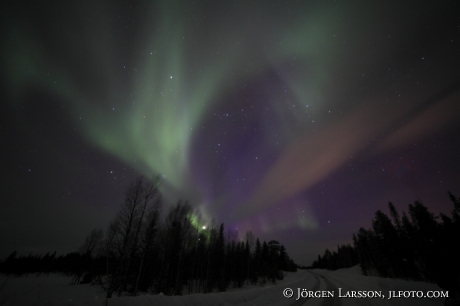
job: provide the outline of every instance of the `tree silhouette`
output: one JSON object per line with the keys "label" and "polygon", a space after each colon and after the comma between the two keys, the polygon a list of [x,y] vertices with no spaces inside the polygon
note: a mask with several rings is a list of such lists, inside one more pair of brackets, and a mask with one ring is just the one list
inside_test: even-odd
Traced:
{"label": "tree silhouette", "polygon": [[[44,256],[30,255],[26,257],[18,257],[16,252],[11,253],[5,261],[0,263],[0,273],[16,274],[61,272],[74,277],[74,283],[91,282],[101,284],[106,291],[108,300],[113,294],[124,295],[137,295],[139,291],[172,295],[181,295],[184,288],[191,292],[205,293],[225,290],[229,287],[242,287],[246,282],[261,283],[283,279],[282,270],[296,271],[296,265],[289,257],[284,246],[274,239],[263,243],[250,232],[246,234],[245,240],[239,240],[237,231],[228,229],[225,235],[223,222],[218,227],[214,221],[209,227],[201,227],[200,217],[188,202],[180,201],[169,209],[163,218],[161,212],[162,203],[159,188],[160,182],[158,178],[150,182],[141,177],[133,182],[127,189],[124,201],[119,211],[109,225],[104,240],[101,230],[94,229],[86,238],[79,251],[57,257],[55,252]],[[252,247],[255,240],[255,247],[252,253]]]}

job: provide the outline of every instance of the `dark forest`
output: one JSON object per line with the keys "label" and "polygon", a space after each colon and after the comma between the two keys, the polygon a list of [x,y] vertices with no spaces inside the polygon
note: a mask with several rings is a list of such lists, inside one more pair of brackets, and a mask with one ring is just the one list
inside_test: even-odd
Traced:
{"label": "dark forest", "polygon": [[427,207],[417,200],[407,208],[409,213],[403,212],[401,216],[392,203],[388,204],[390,216],[379,210],[375,213],[372,223],[372,228],[367,230],[361,227],[353,236],[353,245],[344,245],[338,246],[337,251],[332,252],[326,249],[323,255],[319,255],[317,260],[312,264],[312,268],[318,268],[334,270],[353,266],[359,263],[364,275],[406,279],[435,283],[442,288],[454,293],[459,291],[458,284],[460,280],[460,266],[459,262],[460,254],[457,243],[460,232],[460,199],[449,192],[449,197],[454,206],[450,216],[441,213],[437,216],[430,212]]}
{"label": "dark forest", "polygon": [[201,219],[187,202],[180,202],[169,209],[161,222],[163,206],[159,189],[161,181],[157,178],[150,182],[140,177],[128,188],[122,207],[108,228],[105,235],[102,229],[94,229],[87,237],[79,251],[56,257],[56,252],[42,256],[37,255],[19,256],[14,251],[0,266],[0,272],[19,276],[31,273],[62,273],[73,276],[73,284],[93,283],[103,286],[109,298],[113,295],[137,295],[139,291],[172,295],[180,295],[184,293],[195,293],[222,292],[231,287],[242,287],[245,283],[262,284],[283,279],[283,271],[296,271],[296,265],[287,253],[285,247],[275,240],[261,242],[251,232],[247,232],[244,239],[239,239],[238,232],[229,230],[225,232],[224,223],[217,227],[214,223],[209,227],[199,225]]}

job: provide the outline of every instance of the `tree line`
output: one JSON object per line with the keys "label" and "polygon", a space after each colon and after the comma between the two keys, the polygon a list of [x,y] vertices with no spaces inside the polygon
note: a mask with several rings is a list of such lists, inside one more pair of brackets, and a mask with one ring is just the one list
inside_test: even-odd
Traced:
{"label": "tree line", "polygon": [[285,247],[277,241],[262,242],[249,231],[244,239],[238,239],[238,233],[230,230],[226,231],[223,223],[218,226],[214,222],[207,227],[190,204],[180,201],[163,215],[160,189],[161,181],[159,177],[151,181],[140,177],[128,187],[122,207],[109,225],[106,232],[100,229],[94,229],[86,238],[79,251],[57,257],[55,253],[41,257],[32,255],[19,257],[15,251],[5,261],[0,263],[0,273],[20,275],[30,273],[63,273],[73,276],[73,283],[97,283],[103,286],[109,299],[113,294],[122,295],[137,295],[139,291],[172,295],[178,295],[185,293],[224,291],[230,287],[241,287],[246,283],[259,284],[284,278],[283,271],[296,271],[296,265],[287,253]]}
{"label": "tree line", "polygon": [[390,216],[379,210],[375,214],[372,223],[372,228],[368,229],[360,228],[357,233],[353,234],[353,245],[340,246],[337,251],[332,253],[328,250],[313,263],[312,267],[317,268],[335,269],[349,267],[359,263],[364,275],[376,275],[384,277],[397,278],[435,282],[442,288],[450,288],[460,280],[460,252],[457,246],[460,235],[460,199],[449,193],[449,198],[455,206],[449,216],[441,213],[437,216],[430,212],[427,207],[417,200],[408,206],[408,213],[403,212],[400,214],[391,202],[388,205]]}

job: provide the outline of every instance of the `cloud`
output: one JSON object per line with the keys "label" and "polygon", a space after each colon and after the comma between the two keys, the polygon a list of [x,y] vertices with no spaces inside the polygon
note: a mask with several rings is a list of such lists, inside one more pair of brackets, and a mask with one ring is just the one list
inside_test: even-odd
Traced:
{"label": "cloud", "polygon": [[352,112],[338,122],[320,131],[307,133],[293,141],[284,151],[262,180],[248,203],[240,213],[244,215],[251,214],[266,208],[284,199],[295,195],[300,192],[313,186],[342,165],[353,155],[357,153],[363,148],[364,144],[377,135],[382,131],[390,119],[384,116],[379,116],[377,110],[367,107]]}
{"label": "cloud", "polygon": [[384,139],[380,144],[379,149],[382,150],[388,150],[400,146],[407,145],[407,141],[416,142],[426,137],[432,136],[436,132],[458,121],[458,115],[460,112],[460,106],[458,102],[460,99],[460,95],[458,94],[453,94],[438,102],[430,106],[424,110],[416,114],[413,119],[403,125]]}

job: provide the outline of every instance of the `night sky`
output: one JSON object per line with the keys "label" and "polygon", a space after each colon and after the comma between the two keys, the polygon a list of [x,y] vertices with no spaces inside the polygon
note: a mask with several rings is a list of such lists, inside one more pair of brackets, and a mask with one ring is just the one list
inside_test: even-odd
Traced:
{"label": "night sky", "polygon": [[122,204],[126,188],[138,175],[163,177],[164,212],[179,199],[188,199],[207,225],[213,219],[243,236],[248,229],[263,240],[278,239],[297,263],[308,265],[327,248],[336,250],[336,245],[351,242],[352,234],[361,227],[370,228],[374,213],[379,209],[387,213],[389,200],[401,211],[416,200],[421,200],[433,213],[449,213],[453,206],[447,195],[448,190],[460,197],[460,1],[162,1],[12,1],[2,7],[0,136],[1,142],[0,258],[16,250],[21,254],[76,251],[92,228],[106,228]]}

